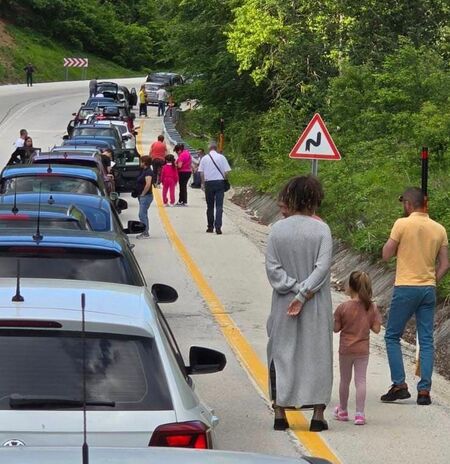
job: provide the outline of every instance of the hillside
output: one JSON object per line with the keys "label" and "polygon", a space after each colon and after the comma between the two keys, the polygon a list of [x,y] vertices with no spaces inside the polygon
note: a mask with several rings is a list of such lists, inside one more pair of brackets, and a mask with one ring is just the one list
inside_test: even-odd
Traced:
{"label": "hillside", "polygon": [[[27,28],[20,28],[6,23],[0,19],[0,84],[7,84],[24,82],[23,67],[30,61],[36,68],[35,79],[37,82],[65,80],[65,71],[63,67],[63,57],[89,57],[89,67],[87,73],[87,78],[95,77],[106,78],[130,77],[140,74],[89,53],[83,52],[63,45],[39,33]],[[82,70],[78,68],[69,68],[69,80],[81,79]]]}

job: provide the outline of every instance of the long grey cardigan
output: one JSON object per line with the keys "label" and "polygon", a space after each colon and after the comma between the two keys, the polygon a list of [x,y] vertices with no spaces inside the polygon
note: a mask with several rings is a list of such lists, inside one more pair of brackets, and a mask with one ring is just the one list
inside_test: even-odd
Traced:
{"label": "long grey cardigan", "polygon": [[[266,272],[273,290],[271,311],[267,324],[267,330],[269,338],[267,352],[269,368],[274,363],[276,375],[276,398],[271,398],[277,405],[298,407],[307,404],[328,404],[331,397],[333,371],[332,366],[332,329],[333,325],[330,283],[330,270],[332,254],[332,239],[329,227],[320,220],[305,215],[293,215],[274,224],[269,237],[266,255]],[[314,297],[305,304],[299,316],[293,317],[287,315],[287,310],[290,303],[299,292],[305,295],[310,291],[314,292]]]}

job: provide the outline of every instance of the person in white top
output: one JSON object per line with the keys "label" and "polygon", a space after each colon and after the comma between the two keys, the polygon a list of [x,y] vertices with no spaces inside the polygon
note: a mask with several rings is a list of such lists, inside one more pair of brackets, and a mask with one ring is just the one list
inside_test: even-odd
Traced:
{"label": "person in white top", "polygon": [[207,233],[212,233],[215,227],[216,234],[222,234],[222,225],[223,205],[225,189],[225,181],[231,169],[227,160],[223,155],[217,152],[217,144],[211,143],[209,147],[209,153],[202,157],[199,165],[198,172],[200,171],[202,187],[205,191],[207,206]]}
{"label": "person in white top", "polygon": [[28,137],[28,133],[26,129],[21,129],[20,132],[20,137],[13,143],[17,150],[17,148],[21,148],[24,146],[24,142],[27,137]]}
{"label": "person in white top", "polygon": [[158,102],[158,116],[164,116],[165,112],[165,107],[166,101],[168,97],[168,94],[164,87],[159,88],[156,93]]}

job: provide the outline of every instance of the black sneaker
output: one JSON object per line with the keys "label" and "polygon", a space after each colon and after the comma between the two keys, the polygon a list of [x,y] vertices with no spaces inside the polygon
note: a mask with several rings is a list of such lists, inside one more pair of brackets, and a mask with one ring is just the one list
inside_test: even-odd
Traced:
{"label": "black sneaker", "polygon": [[206,231],[208,233],[213,233],[214,231],[212,227],[208,227]]}
{"label": "black sneaker", "polygon": [[221,229],[220,228],[216,228],[216,234],[221,235],[222,233]]}
{"label": "black sneaker", "polygon": [[418,392],[417,400],[417,404],[420,405],[429,405],[432,403],[430,395],[430,392],[425,390],[422,390]]}
{"label": "black sneaker", "polygon": [[381,401],[384,402],[393,402],[397,400],[401,400],[410,398],[411,396],[408,390],[408,388],[406,384],[402,384],[404,385],[392,385],[388,392],[385,394],[381,396]]}

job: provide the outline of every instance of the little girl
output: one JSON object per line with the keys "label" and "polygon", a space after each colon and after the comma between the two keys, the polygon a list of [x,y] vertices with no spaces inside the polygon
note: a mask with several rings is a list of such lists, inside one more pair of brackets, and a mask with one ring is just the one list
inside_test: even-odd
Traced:
{"label": "little girl", "polygon": [[161,171],[160,180],[163,186],[162,193],[164,205],[167,206],[169,205],[167,195],[169,191],[170,200],[170,204],[172,207],[175,203],[175,188],[179,177],[177,168],[175,162],[175,157],[171,154],[165,155],[165,163]]}
{"label": "little girl", "polygon": [[339,390],[340,404],[334,409],[334,415],[337,420],[348,421],[347,407],[349,394],[349,387],[354,369],[356,393],[356,412],[354,421],[355,425],[365,425],[365,419],[364,411],[366,392],[366,374],[369,357],[369,348],[370,330],[378,334],[381,328],[381,318],[378,308],[372,300],[372,288],[369,276],[365,272],[355,271],[350,275],[346,293],[350,296],[350,300],[338,306],[334,314],[334,332],[340,332],[339,360],[341,377]]}

